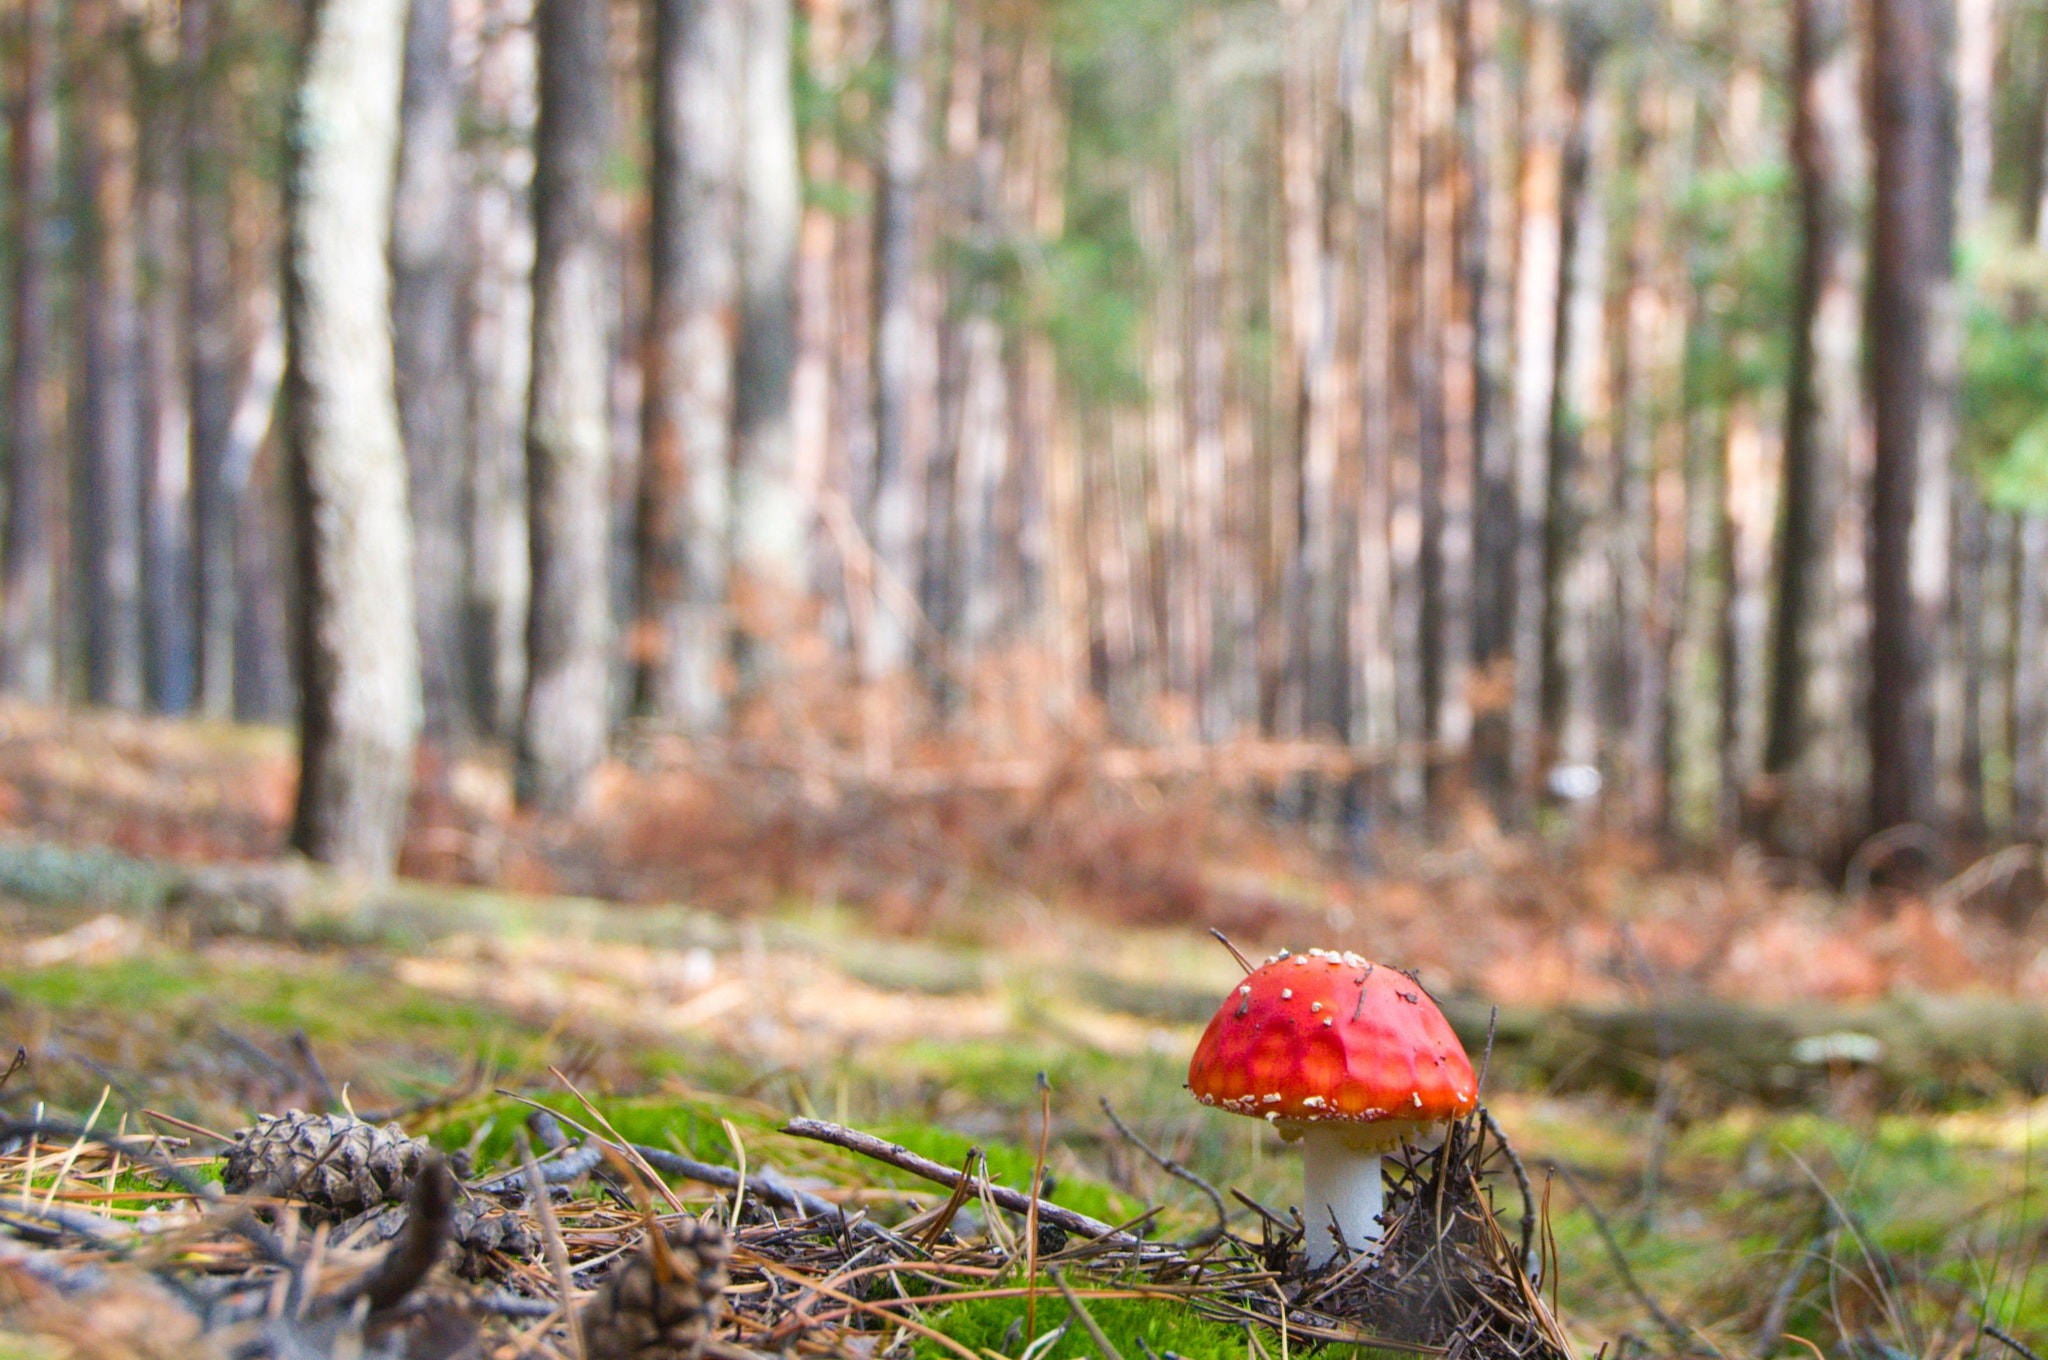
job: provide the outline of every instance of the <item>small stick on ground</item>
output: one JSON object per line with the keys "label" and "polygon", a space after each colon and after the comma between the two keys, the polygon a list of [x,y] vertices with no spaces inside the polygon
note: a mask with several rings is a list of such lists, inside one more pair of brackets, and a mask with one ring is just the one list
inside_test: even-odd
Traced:
{"label": "small stick on ground", "polygon": [[1141,1151],[1166,1173],[1194,1186],[1205,1194],[1214,1207],[1216,1222],[1213,1228],[1204,1230],[1189,1243],[1190,1248],[1198,1248],[1222,1237],[1227,1231],[1227,1210],[1221,1195],[1213,1185],[1175,1160],[1165,1156],[1132,1131],[1119,1117],[1106,1097],[1101,1097],[1100,1105],[1105,1115],[1123,1138]]}
{"label": "small stick on ground", "polygon": [[1523,1214],[1520,1223],[1520,1256],[1523,1269],[1532,1279],[1537,1277],[1539,1264],[1533,1255],[1536,1218],[1535,1202],[1526,1169],[1501,1126],[1488,1108],[1482,1105],[1479,1109],[1484,1126],[1507,1158],[1522,1198]]}
{"label": "small stick on ground", "polygon": [[1682,1352],[1691,1348],[1693,1338],[1690,1331],[1669,1316],[1640,1283],[1601,1211],[1573,1172],[1562,1163],[1552,1163],[1554,1167],[1586,1208],[1598,1233],[1616,1265],[1625,1286],[1672,1341],[1676,1350]]}
{"label": "small stick on ground", "polygon": [[[801,1117],[790,1120],[780,1131],[786,1134],[828,1143],[921,1177],[951,1189],[960,1183],[960,1172],[879,1137],[827,1121]],[[1127,1245],[1143,1245],[1142,1241],[1099,1220],[1041,1200],[1038,1210],[1041,1219],[1073,1233],[1096,1239],[1109,1238]],[[998,1207],[1017,1213],[1027,1213],[1034,1198],[1003,1186],[990,1186],[990,1197]]]}
{"label": "small stick on ground", "polygon": [[1037,1294],[1038,1242],[1040,1203],[1049,1137],[1050,1111],[1050,1084],[1045,1072],[1040,1070],[1035,1078],[1041,1101],[1041,1130],[1030,1188],[1031,1201],[1026,1214],[1026,1276],[1027,1286],[1026,1309],[1026,1334],[1035,1334]]}
{"label": "small stick on ground", "polygon": [[1984,1334],[2010,1348],[2025,1360],[2044,1360],[2038,1353],[1993,1323],[1985,1322],[1981,1329]]}
{"label": "small stick on ground", "polygon": [[578,1360],[585,1360],[586,1354],[579,1316],[573,1300],[574,1281],[566,1244],[553,1210],[549,1188],[542,1176],[524,1128],[515,1131],[517,1145],[526,1171],[530,1206],[541,1228],[551,1272],[555,1279],[561,1313],[568,1333],[572,1355]]}
{"label": "small stick on ground", "polygon": [[365,1300],[372,1316],[396,1307],[426,1279],[449,1240],[456,1183],[444,1159],[437,1154],[426,1163],[408,1195],[405,1225],[399,1239],[370,1273],[334,1299],[336,1306],[346,1307],[359,1297]]}
{"label": "small stick on ground", "polygon": [[294,1056],[304,1070],[306,1077],[312,1084],[312,1092],[319,1106],[311,1113],[325,1113],[335,1108],[340,1103],[335,1090],[316,1054],[304,1029],[293,1030],[288,1042]]}

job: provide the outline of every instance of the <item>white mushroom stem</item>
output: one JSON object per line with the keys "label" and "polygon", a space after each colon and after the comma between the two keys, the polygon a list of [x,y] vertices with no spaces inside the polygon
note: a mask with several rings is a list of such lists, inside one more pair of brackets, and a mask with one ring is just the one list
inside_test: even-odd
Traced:
{"label": "white mushroom stem", "polygon": [[1353,1251],[1376,1257],[1382,1235],[1383,1183],[1380,1151],[1359,1148],[1356,1133],[1332,1122],[1306,1125],[1301,1135],[1304,1175],[1303,1217],[1306,1230],[1306,1260],[1311,1269],[1325,1265],[1338,1254],[1337,1232]]}
{"label": "white mushroom stem", "polygon": [[1328,1120],[1282,1124],[1283,1136],[1298,1137],[1303,1148],[1305,1251],[1310,1269],[1321,1268],[1338,1254],[1337,1233],[1352,1251],[1371,1260],[1380,1255],[1383,1228],[1379,1220],[1384,1207],[1382,1157],[1412,1138],[1428,1142],[1428,1135],[1441,1131],[1424,1121],[1390,1120],[1355,1122]]}

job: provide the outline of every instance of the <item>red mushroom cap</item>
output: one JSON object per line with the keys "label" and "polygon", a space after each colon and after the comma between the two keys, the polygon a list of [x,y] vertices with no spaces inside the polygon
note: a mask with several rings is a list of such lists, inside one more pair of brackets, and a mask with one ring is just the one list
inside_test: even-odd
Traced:
{"label": "red mushroom cap", "polygon": [[1468,1114],[1476,1104],[1476,1079],[1462,1045],[1429,995],[1408,975],[1347,952],[1311,950],[1304,954],[1281,954],[1246,976],[1215,1014],[1197,1046],[1189,1070],[1189,1089],[1203,1103],[1289,1125],[1325,1121],[1357,1124],[1442,1122]]}

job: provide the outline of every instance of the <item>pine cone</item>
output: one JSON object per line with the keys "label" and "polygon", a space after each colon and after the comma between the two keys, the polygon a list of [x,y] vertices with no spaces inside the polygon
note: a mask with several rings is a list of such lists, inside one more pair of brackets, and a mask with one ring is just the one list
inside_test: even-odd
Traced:
{"label": "pine cone", "polygon": [[723,1229],[713,1220],[682,1217],[664,1228],[665,1251],[651,1237],[609,1279],[604,1288],[584,1305],[580,1319],[587,1360],[667,1360],[688,1356],[716,1325],[727,1278],[726,1268],[730,1249]]}
{"label": "pine cone", "polygon": [[345,1114],[312,1115],[293,1109],[282,1116],[260,1115],[252,1128],[241,1130],[224,1158],[222,1187],[230,1192],[283,1197],[311,1206],[323,1217],[341,1219],[406,1194],[429,1149],[424,1141],[407,1136],[395,1122],[380,1128]]}
{"label": "pine cone", "polygon": [[[521,1260],[535,1255],[541,1247],[541,1236],[527,1216],[510,1211],[489,1198],[478,1196],[456,1201],[450,1217],[451,1240],[463,1251],[455,1270],[465,1278],[479,1278],[492,1264],[488,1256],[496,1251]],[[367,1245],[392,1241],[403,1231],[409,1212],[403,1203],[386,1203],[348,1221],[336,1230],[337,1239]]]}

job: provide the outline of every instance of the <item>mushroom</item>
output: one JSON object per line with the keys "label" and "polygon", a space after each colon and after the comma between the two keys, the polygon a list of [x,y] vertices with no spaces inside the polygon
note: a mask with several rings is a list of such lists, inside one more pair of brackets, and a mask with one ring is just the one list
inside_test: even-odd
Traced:
{"label": "mushroom", "polygon": [[1469,1058],[1436,1004],[1409,974],[1374,964],[1354,953],[1313,949],[1303,954],[1282,953],[1249,972],[1212,1018],[1191,1059],[1188,1087],[1201,1103],[1268,1120],[1286,1140],[1302,1142],[1307,1260],[1313,1269],[1335,1258],[1339,1241],[1370,1256],[1379,1253],[1383,1200],[1382,1157],[1407,1140],[1474,1110],[1477,1084]]}

